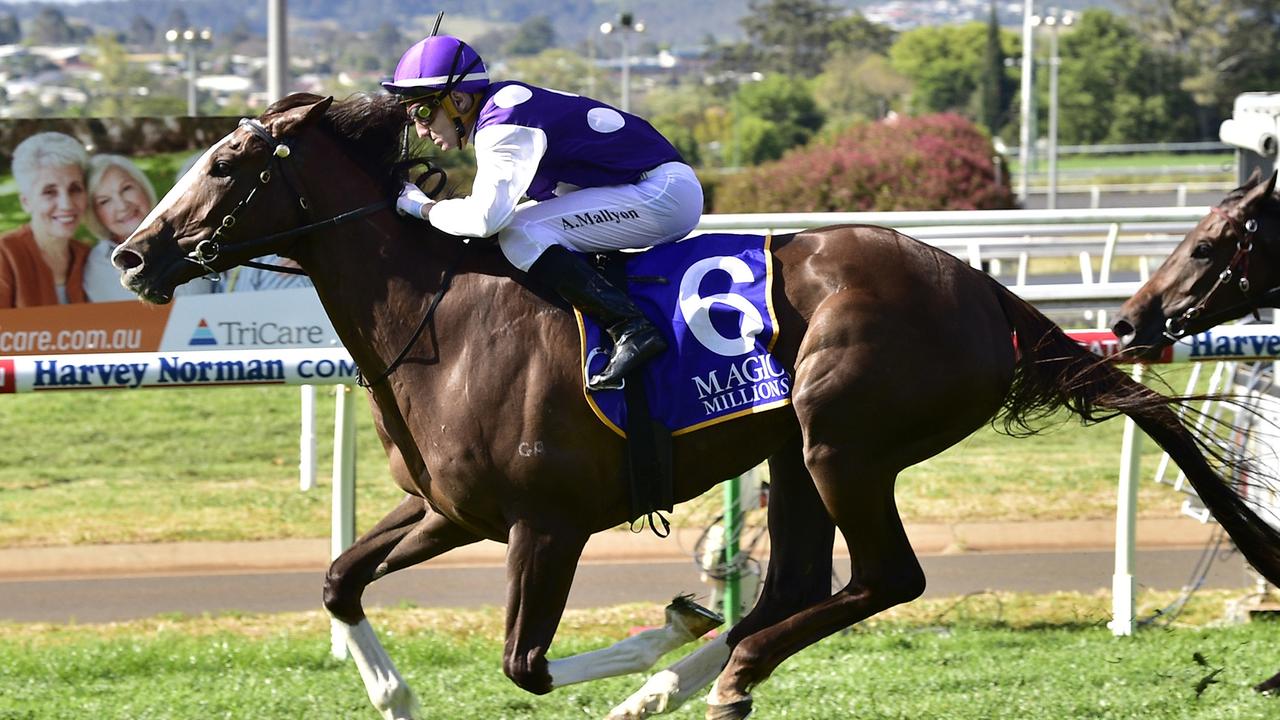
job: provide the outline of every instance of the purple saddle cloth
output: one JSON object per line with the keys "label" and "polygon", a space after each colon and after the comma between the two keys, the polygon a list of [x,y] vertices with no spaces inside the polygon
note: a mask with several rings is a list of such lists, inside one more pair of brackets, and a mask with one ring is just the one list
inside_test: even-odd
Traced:
{"label": "purple saddle cloth", "polygon": [[[767,411],[790,403],[791,374],[770,354],[779,334],[772,296],[773,274],[769,236],[717,234],[699,236],[627,255],[627,293],[666,337],[668,349],[644,366],[646,394],[651,416],[677,436],[748,414]],[[603,369],[612,346],[610,338],[593,320],[578,314],[584,372],[591,374]],[[623,390],[587,393],[587,400],[600,420],[624,438],[627,416]]]}

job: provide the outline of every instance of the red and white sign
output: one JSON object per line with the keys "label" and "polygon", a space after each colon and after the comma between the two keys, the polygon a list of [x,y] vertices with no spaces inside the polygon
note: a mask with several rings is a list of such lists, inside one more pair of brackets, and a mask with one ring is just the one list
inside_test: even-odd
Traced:
{"label": "red and white sign", "polygon": [[15,361],[10,358],[0,358],[0,394],[10,394],[15,392],[16,385],[15,366]]}

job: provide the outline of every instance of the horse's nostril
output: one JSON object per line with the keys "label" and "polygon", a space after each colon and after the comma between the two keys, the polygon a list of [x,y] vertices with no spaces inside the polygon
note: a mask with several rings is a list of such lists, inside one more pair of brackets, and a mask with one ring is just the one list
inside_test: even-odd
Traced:
{"label": "horse's nostril", "polygon": [[1112,330],[1114,335],[1122,340],[1134,333],[1134,328],[1131,323],[1125,320],[1119,320],[1113,325]]}
{"label": "horse's nostril", "polygon": [[112,255],[112,263],[119,271],[127,271],[140,267],[143,263],[143,259],[137,252],[120,246]]}

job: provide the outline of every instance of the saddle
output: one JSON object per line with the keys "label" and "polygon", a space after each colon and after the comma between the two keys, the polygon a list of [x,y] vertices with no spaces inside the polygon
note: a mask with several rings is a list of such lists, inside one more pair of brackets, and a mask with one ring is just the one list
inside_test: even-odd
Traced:
{"label": "saddle", "polygon": [[[667,339],[668,349],[628,376],[624,390],[591,392],[586,399],[599,420],[628,442],[627,481],[632,489],[632,517],[654,521],[653,513],[672,508],[671,437],[790,404],[791,376],[771,354],[780,332],[773,307],[771,236],[719,234],[704,235],[638,252],[605,253],[588,257],[611,283],[624,290]],[[578,314],[584,376],[602,367],[611,341],[605,330]]]}

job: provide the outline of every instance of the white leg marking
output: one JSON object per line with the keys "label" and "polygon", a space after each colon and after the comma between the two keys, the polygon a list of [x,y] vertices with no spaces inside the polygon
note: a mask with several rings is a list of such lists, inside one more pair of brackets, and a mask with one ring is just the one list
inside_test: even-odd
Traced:
{"label": "white leg marking", "polygon": [[689,602],[684,598],[677,598],[665,611],[667,622],[663,628],[648,630],[616,643],[611,647],[549,662],[549,671],[552,677],[552,687],[558,687],[598,679],[647,670],[663,655],[698,638],[722,622],[722,618]]}
{"label": "white leg marking", "polygon": [[650,677],[640,689],[611,711],[605,720],[639,720],[655,715],[674,711],[712,682],[726,665],[730,655],[725,633],[666,669]]}
{"label": "white leg marking", "polygon": [[397,670],[376,636],[368,620],[364,619],[355,626],[348,626],[347,646],[357,666],[371,702],[386,720],[415,720],[421,713],[417,698]]}
{"label": "white leg marking", "polygon": [[607,648],[549,662],[553,688],[608,677],[647,670],[663,655],[695,639],[670,625],[663,628],[648,630],[618,642]]}

